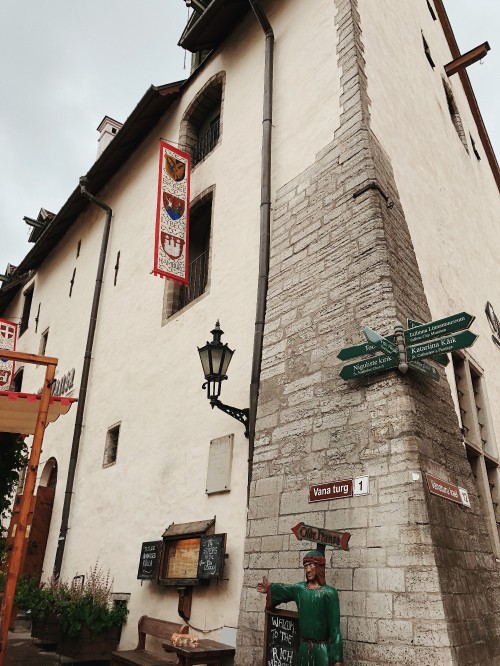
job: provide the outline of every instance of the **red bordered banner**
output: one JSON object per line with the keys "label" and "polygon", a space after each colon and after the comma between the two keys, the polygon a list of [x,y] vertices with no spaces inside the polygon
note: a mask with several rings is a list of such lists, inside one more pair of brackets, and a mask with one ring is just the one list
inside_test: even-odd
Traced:
{"label": "red bordered banner", "polygon": [[189,207],[190,191],[190,156],[165,142],[160,140],[160,152],[155,239],[154,274],[185,284],[188,284]]}
{"label": "red bordered banner", "polygon": [[[4,349],[15,352],[17,339],[18,325],[10,321],[0,318],[0,350]],[[1,358],[1,351],[0,353],[0,390],[8,390],[12,383],[14,374],[14,369],[15,365],[14,361]]]}

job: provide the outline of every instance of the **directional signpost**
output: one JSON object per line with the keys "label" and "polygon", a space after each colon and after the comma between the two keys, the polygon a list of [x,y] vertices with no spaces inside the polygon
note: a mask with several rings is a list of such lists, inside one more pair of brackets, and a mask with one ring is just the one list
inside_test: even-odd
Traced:
{"label": "directional signpost", "polygon": [[468,330],[475,317],[466,312],[461,312],[449,317],[427,323],[422,323],[408,319],[408,329],[403,331],[402,325],[398,323],[393,336],[382,336],[368,326],[363,329],[367,342],[342,349],[337,356],[341,361],[364,356],[368,357],[344,366],[339,375],[344,379],[355,379],[398,367],[402,373],[406,372],[408,366],[436,381],[440,381],[440,374],[434,366],[420,359],[429,358],[444,366],[450,362],[446,354],[455,350],[467,348],[473,345],[478,336]]}
{"label": "directional signpost", "polygon": [[[338,353],[337,357],[341,360],[347,360],[355,358],[361,356],[369,354],[378,352],[380,349],[373,344],[369,343],[364,343],[352,346],[344,348]],[[394,342],[394,336],[386,336],[385,339],[389,342]]]}
{"label": "directional signpost", "polygon": [[312,526],[300,522],[291,529],[299,541],[304,539],[318,543],[327,545],[336,549],[349,550],[348,544],[351,534],[347,532],[340,532]]}
{"label": "directional signpost", "polygon": [[465,331],[454,335],[430,341],[423,344],[412,346],[407,348],[407,356],[409,361],[416,359],[428,357],[434,354],[451,352],[452,351],[469,347],[473,345],[478,336],[470,331]]}
{"label": "directional signpost", "polygon": [[[444,366],[449,365],[449,357],[445,354],[438,354],[431,356],[431,359]],[[407,329],[418,327],[423,325],[422,322],[417,321],[407,318]]]}
{"label": "directional signpost", "polygon": [[394,359],[383,355],[380,355],[362,360],[355,363],[345,365],[340,372],[340,376],[344,379],[352,379],[366,376],[380,372],[389,369],[398,367],[399,362],[398,359]]}
{"label": "directional signpost", "polygon": [[391,358],[395,359],[399,359],[399,351],[397,346],[388,340],[384,337],[380,335],[375,331],[368,327],[364,327],[364,332],[366,339],[378,349]]}
{"label": "directional signpost", "polygon": [[445,336],[449,334],[468,329],[476,317],[464,312],[443,319],[423,324],[410,328],[404,332],[406,345],[412,345],[424,341]]}
{"label": "directional signpost", "polygon": [[440,375],[437,369],[432,365],[421,360],[415,360],[409,362],[409,367],[421,372],[422,373],[427,375],[436,381],[440,381]]}

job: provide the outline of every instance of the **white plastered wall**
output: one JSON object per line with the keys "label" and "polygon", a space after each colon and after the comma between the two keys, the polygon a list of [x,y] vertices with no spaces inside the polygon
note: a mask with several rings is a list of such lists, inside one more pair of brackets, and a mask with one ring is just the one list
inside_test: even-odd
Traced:
{"label": "white plastered wall", "polygon": [[[467,153],[451,121],[443,86],[444,67],[452,58],[440,22],[433,20],[425,2],[416,3],[412,0],[359,0],[371,111],[372,128],[390,158],[402,204],[409,227],[433,320],[466,310],[477,317],[470,329],[480,336],[469,352],[484,370],[497,440],[500,436],[500,412],[496,407],[500,401],[500,349],[494,345],[485,312],[486,301],[490,301],[498,314],[500,310],[500,272],[498,254],[500,195],[484,152],[458,73],[448,79],[461,117],[469,149]],[[422,31],[429,46],[435,65],[434,70],[426,59],[423,47]],[[473,153],[469,133],[473,139],[482,158],[479,162]],[[497,73],[491,72],[493,86]]]}
{"label": "white plastered wall", "polygon": [[[98,196],[114,209],[94,349],[62,577],[68,579],[89,570],[97,562],[114,577],[114,591],[131,593],[129,620],[123,631],[122,648],[135,645],[137,620],[143,613],[177,621],[177,591],[136,580],[141,542],[160,539],[167,525],[216,517],[216,532],[227,532],[228,558],[222,583],[194,589],[191,622],[217,640],[220,626],[236,627],[243,572],[243,544],[245,536],[248,444],[241,425],[217,410],[212,411],[201,388],[203,378],[196,348],[206,342],[218,317],[228,343],[236,350],[221,400],[237,407],[247,407],[252,352],[258,266],[264,34],[251,13],[193,80],[180,99]],[[215,184],[209,290],[194,304],[161,325],[164,282],[152,275],[159,139],[178,141],[180,122],[187,107],[208,79],[220,71],[226,71],[221,140],[212,154],[192,171],[191,198]],[[264,3],[276,36],[273,133],[273,192],[313,164],[316,153],[332,140],[339,123],[339,73],[336,66],[334,4],[325,0],[309,5],[298,1]],[[73,396],[77,396],[105,212],[91,205],[38,270],[33,308],[42,303],[40,325],[35,336],[32,325],[21,339],[20,348],[37,352],[40,334],[50,325],[47,353],[59,357],[60,375],[76,367]],[[47,430],[42,458],[56,457],[60,469],[44,572],[49,576],[55,556],[76,407]],[[230,493],[207,497],[205,487],[210,440],[231,433],[235,435]],[[107,428],[121,423],[117,464],[101,468]],[[9,311],[20,317],[23,298],[19,295]],[[73,267],[78,268],[72,298],[67,297]],[[114,268],[118,250],[121,260],[116,285]],[[42,378],[37,378],[25,387],[38,390]],[[79,239],[83,242],[79,259],[74,258]]]}

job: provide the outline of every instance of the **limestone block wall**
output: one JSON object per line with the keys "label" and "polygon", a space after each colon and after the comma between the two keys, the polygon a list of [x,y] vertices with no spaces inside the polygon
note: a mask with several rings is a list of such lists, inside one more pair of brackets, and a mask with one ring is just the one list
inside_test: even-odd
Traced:
{"label": "limestone block wall", "polygon": [[[371,131],[361,32],[356,0],[337,0],[343,113],[334,141],[318,154],[315,163],[279,190],[274,207],[270,277],[254,464],[248,518],[244,580],[239,623],[237,664],[255,664],[261,661],[264,620],[264,599],[254,589],[264,574],[272,581],[295,582],[302,578],[302,555],[312,544],[297,541],[290,528],[300,521],[330,529],[351,531],[350,551],[327,551],[327,580],[339,589],[346,663],[350,666],[373,664],[500,664],[497,569],[462,443],[448,384],[443,373],[439,384],[411,373],[404,377],[396,371],[345,383],[338,375],[343,364],[335,357],[341,348],[361,341],[361,329],[367,325],[387,335],[398,318],[430,319],[430,314],[389,159]],[[310,485],[365,475],[370,477],[370,492],[367,496],[309,504],[308,499]],[[428,494],[423,477],[426,470],[442,478],[459,479],[471,496],[471,510]],[[373,189],[353,198],[368,182],[376,182],[394,204],[390,209],[380,192]]]}

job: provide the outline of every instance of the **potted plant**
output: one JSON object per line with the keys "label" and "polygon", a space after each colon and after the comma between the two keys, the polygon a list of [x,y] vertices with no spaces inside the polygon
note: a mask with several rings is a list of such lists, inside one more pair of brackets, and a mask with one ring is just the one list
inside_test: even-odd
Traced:
{"label": "potted plant", "polygon": [[45,584],[46,583],[39,584],[38,577],[23,577],[18,580],[15,599],[16,605],[20,608],[30,613],[31,621],[31,636],[40,640],[45,644],[56,644],[59,639],[59,621],[55,606],[55,587],[53,583]]}
{"label": "potted plant", "polygon": [[122,626],[126,619],[128,612],[127,606],[112,601],[112,582],[107,574],[96,564],[85,577],[80,577],[70,584],[60,582],[54,587],[55,607],[59,620],[60,639],[58,645],[58,652],[75,660],[94,660],[110,658],[111,652],[117,649]]}

